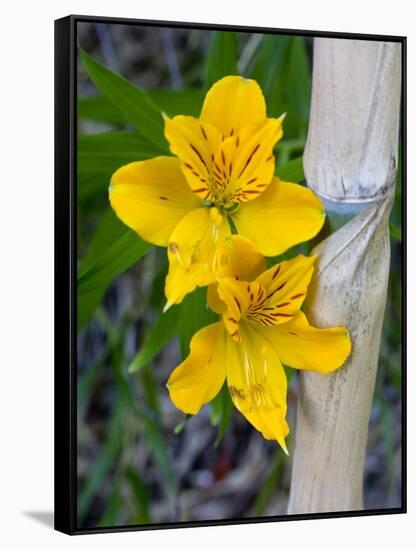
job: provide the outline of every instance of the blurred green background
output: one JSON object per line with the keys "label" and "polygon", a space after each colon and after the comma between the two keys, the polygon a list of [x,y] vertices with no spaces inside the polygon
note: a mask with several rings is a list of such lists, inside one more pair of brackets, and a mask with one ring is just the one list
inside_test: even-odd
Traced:
{"label": "blurred green background", "polygon": [[[164,300],[163,287],[167,266],[165,249],[148,246],[116,219],[108,204],[107,189],[112,172],[123,164],[167,153],[167,145],[163,137],[160,109],[170,115],[187,114],[198,116],[206,89],[224,74],[240,74],[257,80],[265,93],[269,117],[287,112],[283,138],[277,146],[277,173],[291,182],[304,182],[301,158],[307,132],[311,87],[311,38],[94,23],[77,23],[78,40],[83,51],[78,60],[78,138],[77,161],[78,247],[78,346],[77,433],[78,527],[117,526],[136,524],[281,515],[286,513],[291,471],[292,433],[289,437],[290,458],[286,457],[276,443],[267,441],[233,409],[226,390],[196,416],[188,419],[171,404],[165,384],[172,369],[187,355],[190,336],[215,318],[205,305],[205,290],[199,290],[161,316]],[[399,172],[396,198],[390,224],[392,255],[389,288],[375,396],[371,414],[365,472],[365,504],[368,509],[400,507],[401,496],[401,176]],[[290,428],[294,430],[298,393],[298,376],[287,370],[290,380],[288,399]]]}

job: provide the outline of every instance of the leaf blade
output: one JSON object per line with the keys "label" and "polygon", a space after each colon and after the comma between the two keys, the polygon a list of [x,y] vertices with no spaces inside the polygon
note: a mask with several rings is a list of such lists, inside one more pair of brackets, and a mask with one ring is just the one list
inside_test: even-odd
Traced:
{"label": "leaf blade", "polygon": [[181,356],[184,358],[188,355],[190,342],[192,337],[197,331],[211,323],[215,322],[216,316],[208,307],[206,299],[207,288],[197,288],[195,291],[187,295],[179,307],[178,332]]}
{"label": "leaf blade", "polygon": [[120,112],[127,121],[139,131],[139,133],[160,149],[161,153],[169,153],[168,145],[164,136],[164,125],[161,111],[143,90],[95,60],[91,57],[83,50],[79,48],[81,59],[86,70],[91,79],[99,90],[105,95]]}
{"label": "leaf blade", "polygon": [[208,51],[207,57],[205,83],[206,89],[208,89],[217,81],[223,77],[229,75],[235,75],[239,74],[237,64],[237,37],[235,32],[213,31]]}
{"label": "leaf blade", "polygon": [[149,333],[138,353],[128,367],[128,373],[135,373],[151,361],[174,336],[177,330],[177,326],[179,313],[179,308],[175,306],[170,308],[167,312],[161,314]]}
{"label": "leaf blade", "polygon": [[125,271],[145,254],[151,246],[141,239],[132,230],[126,230],[122,237],[112,244],[108,250],[104,253],[84,272],[79,277],[77,281],[78,285],[78,295],[80,295],[93,291],[99,286],[110,283],[112,279],[119,275]]}
{"label": "leaf blade", "polygon": [[112,132],[89,135],[82,135],[78,136],[77,159],[77,165],[78,179],[77,184],[78,202],[84,202],[96,195],[106,193],[111,177],[115,170],[128,163],[144,160],[160,155],[159,149],[136,132],[116,131]]}
{"label": "leaf blade", "polygon": [[276,174],[280,179],[291,182],[298,183],[302,182],[305,178],[303,166],[303,162],[302,157],[298,157],[298,158],[291,160],[284,164],[278,166],[276,170]]}
{"label": "leaf blade", "polygon": [[[110,208],[103,217],[99,225],[88,249],[78,269],[77,316],[77,322],[78,332],[85,326],[101,301],[112,280],[126,270],[137,261],[146,253],[150,246],[129,230],[119,221]],[[110,263],[106,269],[106,262]]]}
{"label": "leaf blade", "polygon": [[[155,89],[147,90],[146,92],[150,99],[163,111],[172,116],[181,114],[194,116],[198,116],[200,112],[204,97],[203,91],[197,88],[186,88],[181,90],[161,89]],[[126,118],[120,111],[105,95],[97,94],[92,94],[78,99],[77,106],[77,115],[79,119],[112,124],[118,126],[124,126],[129,123]]]}
{"label": "leaf blade", "polygon": [[402,232],[400,227],[393,223],[389,223],[389,228],[391,237],[395,240],[399,242],[401,242],[402,238]]}
{"label": "leaf blade", "polygon": [[211,401],[212,423],[218,426],[218,431],[214,446],[218,447],[224,436],[226,431],[230,424],[233,414],[233,403],[230,396],[227,384],[227,382],[225,382],[216,397]]}

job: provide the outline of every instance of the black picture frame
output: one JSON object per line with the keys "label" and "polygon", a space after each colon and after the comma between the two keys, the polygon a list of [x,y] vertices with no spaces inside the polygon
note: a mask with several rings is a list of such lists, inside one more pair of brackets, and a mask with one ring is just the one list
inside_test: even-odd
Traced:
{"label": "black picture frame", "polygon": [[[407,167],[406,106],[406,53],[407,39],[403,36],[395,36],[286,29],[148,20],[74,15],[55,20],[55,250],[55,389],[55,529],[71,535],[80,534],[221,525],[242,524],[342,517],[350,517],[407,513],[406,415],[406,253],[407,231],[406,215]],[[401,44],[402,54],[401,120],[402,206],[402,380],[401,394],[402,432],[402,500],[400,508],[290,515],[285,516],[199,521],[145,525],[130,525],[83,529],[77,528],[76,515],[77,504],[76,407],[76,355],[77,351],[76,324],[76,265],[77,251],[76,232],[77,116],[77,81],[76,74],[77,52],[76,27],[79,22],[114,23],[121,25],[140,25],[188,29],[217,30],[274,34],[397,42]]]}

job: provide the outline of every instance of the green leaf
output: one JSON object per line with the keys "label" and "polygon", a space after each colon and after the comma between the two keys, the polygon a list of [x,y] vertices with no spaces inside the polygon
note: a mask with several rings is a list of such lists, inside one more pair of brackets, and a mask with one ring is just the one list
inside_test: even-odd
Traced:
{"label": "green leaf", "polygon": [[389,224],[390,233],[391,237],[395,240],[401,242],[402,238],[402,235],[401,228],[396,225],[392,223]]}
{"label": "green leaf", "polygon": [[88,322],[98,306],[101,302],[107,289],[105,286],[102,286],[89,293],[81,296],[77,296],[77,330],[80,331]]}
{"label": "green leaf", "polygon": [[91,265],[78,278],[78,296],[93,291],[99,287],[105,285],[109,285],[113,279],[125,271],[141,258],[151,246],[137,236],[133,231],[127,229],[123,236],[116,241]]}
{"label": "green leaf", "polygon": [[[126,227],[116,216],[110,207],[102,217],[92,238],[78,269],[78,276],[83,275],[114,242],[126,233]],[[79,331],[87,323],[101,301],[109,284],[103,284],[98,286],[91,292],[77,296],[77,325]]]}
{"label": "green leaf", "polygon": [[284,136],[292,138],[297,138],[305,135],[308,121],[311,89],[311,72],[304,39],[297,37],[265,35],[263,39],[252,67],[248,75],[258,81],[264,93],[267,103],[269,116],[278,116],[287,111],[287,116],[284,123]]}
{"label": "green leaf", "polygon": [[237,37],[235,32],[213,31],[208,51],[206,69],[206,77],[205,81],[206,89],[210,88],[214,83],[223,77],[229,75],[235,75],[239,74],[237,66]]}
{"label": "green leaf", "polygon": [[109,247],[114,241],[123,236],[126,232],[126,227],[119,219],[111,208],[109,207],[102,216],[98,223],[94,233],[91,239],[89,239],[89,245],[78,267],[78,277],[85,273]]}
{"label": "green leaf", "polygon": [[291,41],[290,53],[289,54],[288,69],[286,87],[287,91],[286,96],[287,111],[291,122],[298,126],[298,131],[294,128],[294,134],[305,133],[307,128],[310,107],[311,91],[311,68],[307,53],[304,39],[300,37],[293,37]]}
{"label": "green leaf", "polygon": [[77,317],[78,330],[82,329],[89,320],[101,301],[112,280],[126,270],[143,256],[149,248],[148,244],[143,241],[118,220],[113,211],[109,209],[103,217],[98,227],[84,258],[79,267],[78,272]]}
{"label": "green leaf", "polygon": [[257,81],[261,87],[265,96],[268,108],[268,112],[269,116],[278,116],[285,112],[283,97],[283,80],[289,57],[291,41],[291,37],[285,36],[265,35],[259,48],[252,67],[249,72],[249,76]]}
{"label": "green leaf", "polygon": [[127,80],[96,61],[80,48],[80,55],[85,69],[96,86],[113,104],[127,121],[138,130],[140,134],[160,149],[161,153],[169,153],[168,145],[164,137],[162,113],[158,107],[141,88],[135,86]]}
{"label": "green leaf", "polygon": [[197,288],[195,291],[187,295],[179,306],[179,310],[178,331],[181,355],[184,359],[189,353],[189,346],[192,336],[200,329],[216,321],[216,316],[208,307],[206,299],[207,288]]}
{"label": "green leaf", "polygon": [[[172,116],[181,114],[194,116],[198,116],[200,112],[204,97],[203,91],[197,88],[188,88],[181,90],[160,89],[150,90],[146,92],[151,100],[164,112]],[[90,96],[84,97],[78,100],[77,114],[79,119],[89,120],[123,126],[128,123],[127,119],[121,113],[106,96],[94,94]]]}
{"label": "green leaf", "polygon": [[[124,355],[123,341],[120,338],[120,329],[118,325],[116,327],[103,309],[100,320],[103,328],[106,332],[109,341],[119,340],[116,352],[112,352],[113,362],[112,360],[113,371],[116,379],[118,395],[116,395],[116,402],[123,406],[124,420],[126,414],[133,413],[140,424],[143,431],[143,442],[148,448],[152,456],[153,461],[160,471],[162,479],[161,486],[166,495],[171,495],[176,492],[177,484],[176,475],[171,461],[164,437],[162,436],[161,427],[155,415],[151,415],[138,399],[136,394],[134,393],[131,381],[128,381],[123,371]],[[119,435],[123,434],[123,430],[119,430]]]}
{"label": "green leaf", "polygon": [[144,482],[136,470],[129,466],[126,471],[126,477],[129,483],[135,502],[137,508],[137,512],[134,523],[150,523],[149,498],[148,492]]}
{"label": "green leaf", "polygon": [[77,117],[82,120],[89,120],[123,126],[129,123],[126,118],[121,112],[105,95],[94,94],[89,96],[79,98],[77,102]]}
{"label": "green leaf", "polygon": [[152,360],[155,355],[171,340],[176,333],[179,313],[179,309],[177,306],[173,306],[165,313],[161,313],[157,321],[150,331],[141,347],[139,352],[133,360],[128,369],[129,374],[130,373],[136,372]]}
{"label": "green leaf", "polygon": [[160,150],[136,132],[126,132],[118,131],[106,133],[89,135],[82,135],[78,136],[77,158],[78,180],[77,184],[78,200],[83,201],[94,195],[100,194],[107,199],[107,190],[111,177],[115,170],[128,163],[147,159],[160,155]]}
{"label": "green leaf", "polygon": [[257,492],[257,496],[250,512],[251,517],[258,517],[262,515],[271,497],[277,489],[278,482],[282,474],[282,470],[284,463],[284,454],[280,448],[275,451],[275,455],[270,463],[270,470]]}
{"label": "green leaf", "polygon": [[78,496],[78,520],[80,524],[84,521],[92,500],[95,494],[101,485],[102,481],[109,471],[114,465],[121,449],[122,440],[120,436],[121,427],[120,418],[121,407],[116,407],[113,409],[111,421],[106,440],[97,457],[96,461],[92,464],[91,469],[87,474],[85,483]]}
{"label": "green leaf", "polygon": [[162,474],[164,483],[163,486],[164,491],[168,494],[175,492],[177,488],[177,481],[175,471],[173,467],[165,441],[164,437],[162,437],[161,431],[156,421],[151,418],[137,407],[136,414],[143,427],[144,431],[144,440],[152,455],[154,461]]}
{"label": "green leaf", "polygon": [[204,98],[204,93],[202,90],[195,88],[187,88],[189,89],[177,90],[150,90],[148,93],[152,100],[166,113],[171,116],[183,114],[198,117],[200,113]]}
{"label": "green leaf", "polygon": [[118,524],[118,519],[119,513],[123,505],[123,498],[120,493],[120,489],[117,484],[113,483],[113,486],[111,491],[110,496],[107,500],[105,509],[101,517],[96,526],[105,528],[111,526]]}
{"label": "green leaf", "polygon": [[182,420],[174,427],[174,434],[178,435],[178,434],[182,432],[186,425],[186,424],[191,416],[193,415],[188,414],[184,414],[184,416]]}
{"label": "green leaf", "polygon": [[276,175],[283,180],[291,182],[298,183],[302,182],[305,178],[303,168],[303,164],[302,157],[299,157],[277,167],[276,171]]}
{"label": "green leaf", "polygon": [[222,387],[222,388],[215,398],[211,401],[211,419],[213,424],[218,426],[218,432],[215,443],[215,448],[219,445],[229,425],[233,415],[233,403],[230,396],[226,381]]}
{"label": "green leaf", "polygon": [[78,136],[77,159],[79,173],[86,174],[107,173],[111,174],[119,167],[130,162],[147,159],[156,156],[160,153],[156,147],[150,143],[136,132],[115,131],[106,133],[82,135]]}

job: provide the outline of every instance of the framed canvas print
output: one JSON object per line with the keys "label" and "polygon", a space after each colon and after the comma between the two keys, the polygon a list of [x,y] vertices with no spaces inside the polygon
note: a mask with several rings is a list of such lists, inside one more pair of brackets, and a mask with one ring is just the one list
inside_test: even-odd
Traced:
{"label": "framed canvas print", "polygon": [[379,36],[74,16],[55,21],[56,200],[55,259],[55,513],[56,529],[72,534],[406,512],[405,455],[405,159],[405,37]]}

